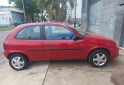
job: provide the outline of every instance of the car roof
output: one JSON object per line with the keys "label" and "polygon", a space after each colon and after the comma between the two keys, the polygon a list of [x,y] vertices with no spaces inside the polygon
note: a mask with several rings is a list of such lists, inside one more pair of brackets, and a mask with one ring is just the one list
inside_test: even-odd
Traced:
{"label": "car roof", "polygon": [[64,25],[65,27],[65,23],[61,22],[37,22],[33,23],[29,23],[18,25],[21,26],[25,26],[38,25]]}
{"label": "car roof", "polygon": [[60,26],[58,25],[65,26],[66,26],[66,24],[62,22],[37,22],[35,23],[28,23],[19,25],[12,30],[12,32],[18,31],[26,27],[31,26],[35,26],[38,25],[36,26],[40,25],[38,26],[43,25],[56,25]]}

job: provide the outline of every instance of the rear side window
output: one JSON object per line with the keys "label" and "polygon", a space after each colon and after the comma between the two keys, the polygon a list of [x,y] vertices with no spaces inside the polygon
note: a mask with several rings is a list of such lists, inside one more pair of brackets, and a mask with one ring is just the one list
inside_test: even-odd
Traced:
{"label": "rear side window", "polygon": [[41,39],[40,26],[31,26],[24,28],[19,32],[18,33],[16,36],[16,39]]}

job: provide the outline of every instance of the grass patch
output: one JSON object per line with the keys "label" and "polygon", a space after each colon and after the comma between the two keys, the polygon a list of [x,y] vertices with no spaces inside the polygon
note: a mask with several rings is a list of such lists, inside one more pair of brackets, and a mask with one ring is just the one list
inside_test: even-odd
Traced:
{"label": "grass patch", "polygon": [[15,26],[0,26],[0,31],[3,31],[10,30],[15,28]]}

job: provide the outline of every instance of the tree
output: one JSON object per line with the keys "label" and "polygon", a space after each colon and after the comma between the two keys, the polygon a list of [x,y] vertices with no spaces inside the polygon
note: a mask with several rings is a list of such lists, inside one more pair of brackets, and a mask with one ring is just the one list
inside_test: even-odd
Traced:
{"label": "tree", "polygon": [[[32,21],[34,21],[34,15],[38,15],[38,14],[40,11],[38,8],[36,1],[37,0],[23,0],[25,8],[26,17],[29,19],[31,18]],[[10,0],[11,2],[15,2],[15,7],[21,9],[23,9],[22,0]]]}
{"label": "tree", "polygon": [[[52,1],[53,6],[53,10],[54,8],[55,10],[56,21],[61,21],[62,20],[64,15],[66,15],[67,1],[69,3],[71,8],[74,8],[74,0],[52,0],[53,2]],[[61,8],[60,6],[61,3]],[[57,3],[57,1],[58,1],[58,2]]]}
{"label": "tree", "polygon": [[74,8],[74,0],[36,0],[37,2],[37,4],[40,10],[41,8],[42,12],[44,9],[46,11],[50,20],[62,21],[63,20],[63,16],[64,18],[66,14],[67,2],[69,3],[71,8]]}
{"label": "tree", "polygon": [[45,8],[46,0],[36,0],[38,8],[40,9],[40,14],[42,22],[43,21],[45,21],[46,11],[45,13]]}

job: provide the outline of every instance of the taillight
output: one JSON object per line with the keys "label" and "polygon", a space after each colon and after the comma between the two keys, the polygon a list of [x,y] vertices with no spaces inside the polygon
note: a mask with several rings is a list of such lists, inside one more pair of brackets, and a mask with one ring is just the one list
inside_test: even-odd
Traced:
{"label": "taillight", "polygon": [[4,43],[3,45],[4,51],[6,51],[6,47]]}

